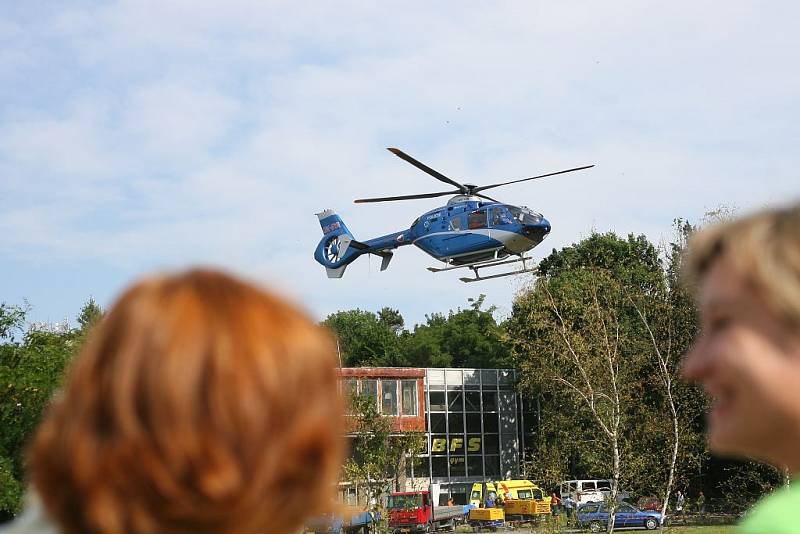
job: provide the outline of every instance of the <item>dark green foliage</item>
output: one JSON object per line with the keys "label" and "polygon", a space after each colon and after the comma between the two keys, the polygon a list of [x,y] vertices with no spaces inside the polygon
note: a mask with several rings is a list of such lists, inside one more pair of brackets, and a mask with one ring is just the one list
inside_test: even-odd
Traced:
{"label": "dark green foliage", "polygon": [[77,319],[80,329],[84,332],[88,332],[103,316],[103,311],[101,308],[91,296],[90,299],[85,303],[80,312]]}
{"label": "dark green foliage", "polygon": [[426,323],[414,326],[413,331],[403,330],[404,320],[397,310],[385,307],[376,313],[357,309],[337,312],[328,316],[322,324],[330,328],[338,337],[343,366],[405,366],[428,367],[463,367],[486,368],[505,367],[510,364],[508,347],[503,338],[503,330],[494,317],[495,307],[483,308],[485,296],[481,295],[475,299],[469,299],[469,307],[446,313],[434,313],[426,316]]}
{"label": "dark green foliage", "polygon": [[52,394],[61,385],[66,367],[80,346],[84,333],[82,329],[52,331],[30,328],[26,329],[25,321],[27,309],[2,304],[0,308],[0,325],[3,325],[0,337],[0,426],[3,430],[0,434],[0,516],[8,517],[18,512],[24,485],[24,451]]}
{"label": "dark green foliage", "polygon": [[481,295],[476,299],[469,299],[470,304],[468,308],[450,312],[446,315],[437,313],[426,316],[426,323],[415,327],[414,331],[403,338],[403,348],[409,360],[413,365],[425,367],[496,368],[509,366],[509,349],[503,338],[503,331],[494,318],[495,307],[482,309],[485,297]]}
{"label": "dark green foliage", "polygon": [[398,319],[402,322],[402,318],[397,312],[396,316],[384,311],[390,308],[383,308],[384,321],[375,313],[358,309],[337,312],[328,316],[322,324],[332,330],[337,337],[343,366],[401,366],[406,363],[400,351],[400,342],[395,331]]}

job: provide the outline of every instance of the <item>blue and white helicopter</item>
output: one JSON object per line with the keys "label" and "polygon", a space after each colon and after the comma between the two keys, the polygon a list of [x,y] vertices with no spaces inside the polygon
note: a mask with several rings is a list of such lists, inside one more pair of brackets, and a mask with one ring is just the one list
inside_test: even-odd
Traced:
{"label": "blue and white helicopter", "polygon": [[[357,241],[337,213],[329,209],[317,214],[324,234],[314,253],[315,260],[325,267],[329,278],[341,278],[347,266],[358,257],[365,254],[373,254],[382,257],[381,272],[387,268],[396,248],[413,244],[446,265],[440,268],[428,267],[428,271],[437,272],[466,268],[473,270],[474,277],[461,277],[462,282],[472,282],[534,271],[525,253],[543,241],[551,229],[551,225],[542,215],[524,207],[503,203],[485,195],[481,191],[512,184],[587,169],[595,165],[583,166],[521,179],[481,186],[460,183],[447,177],[396,148],[388,148],[397,156],[437,179],[456,188],[448,191],[388,197],[357,199],[354,203],[366,203],[431,198],[449,195],[455,195],[443,206],[430,211],[417,218],[408,229],[364,241]],[[517,263],[522,263],[522,269],[484,276],[479,273],[480,269]]]}

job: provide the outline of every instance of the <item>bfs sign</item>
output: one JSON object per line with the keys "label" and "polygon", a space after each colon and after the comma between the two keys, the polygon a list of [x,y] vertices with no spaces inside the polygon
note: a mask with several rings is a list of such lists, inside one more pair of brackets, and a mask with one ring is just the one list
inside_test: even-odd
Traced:
{"label": "bfs sign", "polygon": [[[431,453],[445,453],[448,449],[448,440],[445,438],[434,438],[431,442]],[[450,453],[464,453],[465,441],[462,437],[451,437],[449,440],[449,449]],[[466,445],[467,452],[474,453],[479,453],[481,450],[481,437],[472,437],[467,440]]]}

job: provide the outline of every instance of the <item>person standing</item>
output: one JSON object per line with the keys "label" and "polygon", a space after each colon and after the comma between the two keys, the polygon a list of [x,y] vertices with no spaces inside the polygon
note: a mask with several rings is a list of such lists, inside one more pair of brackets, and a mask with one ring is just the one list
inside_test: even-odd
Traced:
{"label": "person standing", "polygon": [[787,470],[795,480],[764,498],[753,508],[739,527],[738,534],[785,534],[798,532],[800,519],[800,450],[800,208],[800,204],[791,207],[767,210],[717,225],[697,233],[691,239],[688,251],[686,275],[696,292],[701,320],[700,335],[682,363],[685,379],[700,384],[713,401],[708,416],[707,437],[710,450],[719,455],[747,457]]}
{"label": "person standing", "polygon": [[572,496],[568,494],[566,498],[564,498],[562,502],[564,507],[566,516],[567,522],[570,522],[574,514],[576,503]]}
{"label": "person standing", "polygon": [[676,513],[678,514],[682,514],[684,509],[685,497],[681,490],[678,490],[676,496]]}
{"label": "person standing", "polygon": [[554,491],[551,495],[551,513],[554,518],[558,518],[560,514],[560,510],[561,500]]}
{"label": "person standing", "polygon": [[704,493],[700,490],[697,500],[697,507],[698,511],[700,514],[704,514],[706,510],[706,505]]}

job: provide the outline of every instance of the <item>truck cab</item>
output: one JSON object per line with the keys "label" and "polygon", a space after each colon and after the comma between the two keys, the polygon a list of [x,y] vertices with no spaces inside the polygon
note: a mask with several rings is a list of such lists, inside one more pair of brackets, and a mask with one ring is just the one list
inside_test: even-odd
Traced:
{"label": "truck cab", "polygon": [[387,501],[390,529],[395,534],[410,532],[431,532],[445,528],[454,529],[456,524],[464,520],[465,507],[460,505],[456,506],[433,506],[430,491],[415,491],[413,492],[395,492],[390,494]]}

